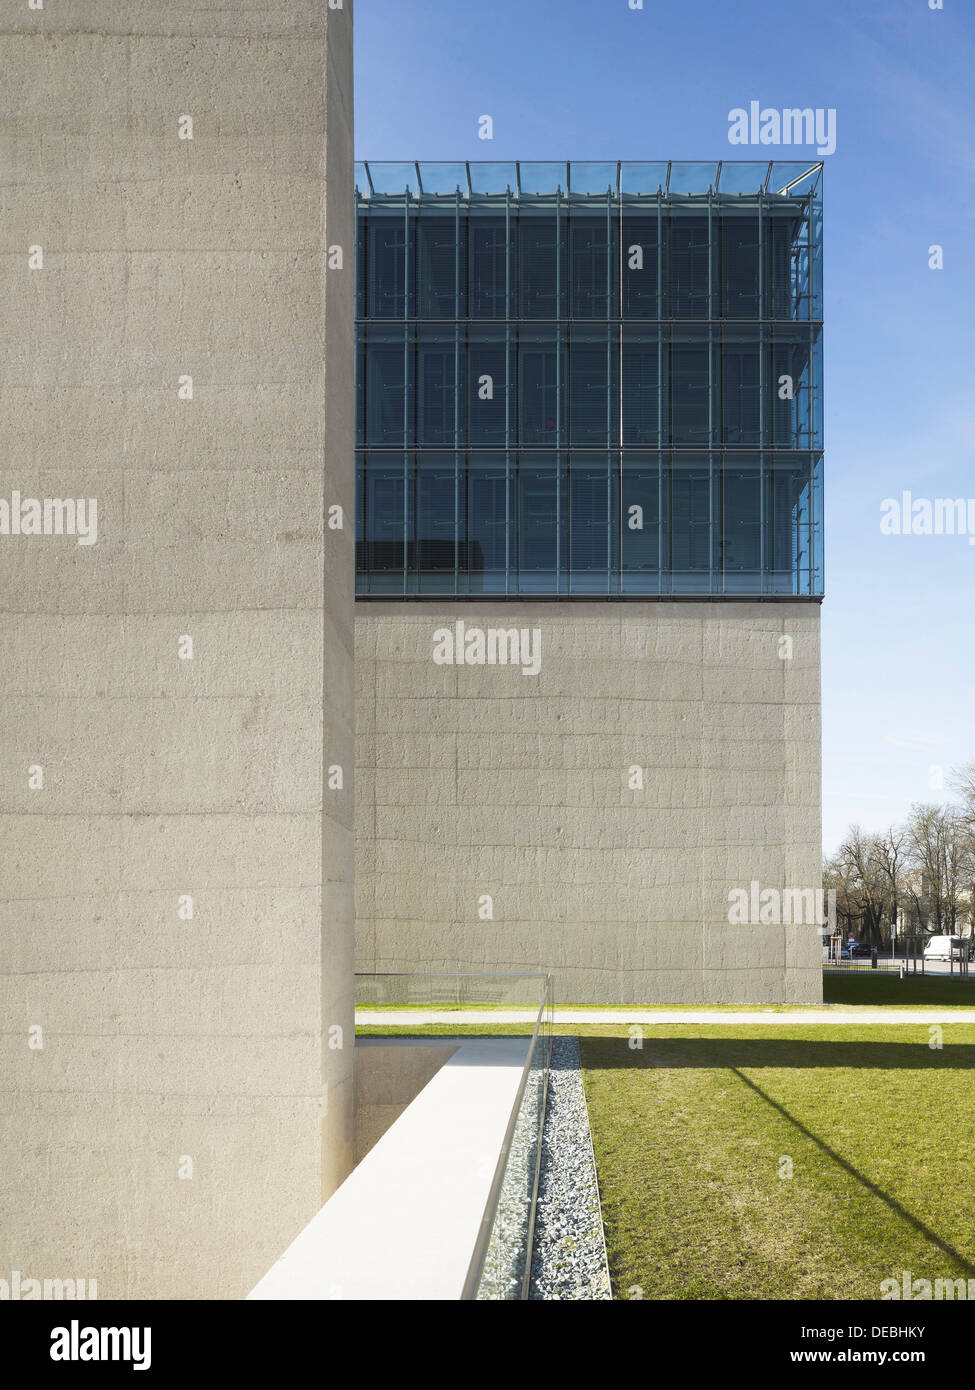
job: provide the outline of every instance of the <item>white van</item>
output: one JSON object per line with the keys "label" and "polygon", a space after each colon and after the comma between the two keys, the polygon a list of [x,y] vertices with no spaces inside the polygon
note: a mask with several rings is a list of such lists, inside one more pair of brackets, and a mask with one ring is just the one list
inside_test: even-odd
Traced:
{"label": "white van", "polygon": [[939,935],[931,938],[925,945],[923,954],[925,959],[961,960],[967,952],[966,944],[961,937],[955,936]]}

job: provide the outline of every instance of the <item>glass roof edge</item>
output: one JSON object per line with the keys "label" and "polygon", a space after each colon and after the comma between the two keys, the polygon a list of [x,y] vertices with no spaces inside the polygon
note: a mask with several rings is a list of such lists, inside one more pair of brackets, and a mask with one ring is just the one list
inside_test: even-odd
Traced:
{"label": "glass roof edge", "polygon": [[[572,189],[572,169],[602,168],[615,170],[615,178],[596,194],[587,191],[581,196],[603,196],[607,193],[634,196],[656,196],[655,192],[635,192],[625,186],[624,167],[629,171],[654,168],[667,171],[660,190],[666,196],[706,195],[712,189],[716,196],[748,196],[747,190],[727,191],[721,189],[721,170],[751,165],[766,172],[754,191],[780,197],[787,196],[804,181],[814,178],[814,187],[819,187],[825,167],[823,159],[811,161],[803,168],[798,160],[719,160],[711,161],[617,160],[469,160],[397,161],[355,160],[356,173],[364,171],[370,197],[402,197],[404,192],[424,198],[454,196],[457,190],[469,197],[504,197],[508,191],[508,185],[496,189],[474,188],[477,173],[493,168],[514,171],[516,196],[545,196],[544,192],[522,189],[522,169],[538,169],[546,165],[564,172],[565,183],[554,185],[548,192],[552,195]],[[421,172],[422,168],[460,170],[462,174],[456,189],[449,192],[425,190]],[[674,188],[672,184],[676,169],[713,169],[713,178],[701,181],[700,187]],[[403,170],[403,185],[392,191],[375,190],[373,168],[389,171]],[[802,170],[777,187],[776,169],[792,170],[798,167]]]}

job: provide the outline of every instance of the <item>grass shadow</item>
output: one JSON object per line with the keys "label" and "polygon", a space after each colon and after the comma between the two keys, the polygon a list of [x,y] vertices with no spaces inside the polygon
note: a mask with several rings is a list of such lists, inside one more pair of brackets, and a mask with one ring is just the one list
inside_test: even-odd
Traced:
{"label": "grass shadow", "polygon": [[731,1071],[739,1080],[806,1138],[815,1145],[833,1162],[860,1184],[864,1189],[884,1203],[892,1213],[953,1262],[968,1276],[975,1277],[975,1267],[954,1247],[940,1237],[892,1196],[874,1182],[788,1111],[784,1106],[769,1095],[751,1079],[732,1066]]}
{"label": "grass shadow", "polygon": [[625,1035],[611,1038],[587,1037],[581,1040],[584,1044],[587,1070],[647,1068],[755,1069],[772,1068],[792,1069],[949,1070],[975,1071],[975,1044],[952,1044],[936,1050],[928,1046],[926,1025],[919,1025],[920,1037],[915,1043],[851,1040],[830,1040],[789,1037],[762,1038],[670,1037],[644,1037],[642,1049],[631,1048]]}

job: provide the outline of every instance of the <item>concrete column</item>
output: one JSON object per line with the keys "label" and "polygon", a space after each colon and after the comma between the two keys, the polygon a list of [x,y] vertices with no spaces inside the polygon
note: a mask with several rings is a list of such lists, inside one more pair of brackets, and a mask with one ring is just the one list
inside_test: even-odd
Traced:
{"label": "concrete column", "polygon": [[[0,270],[6,314],[0,356],[0,1020],[2,1031],[0,1278],[96,1278],[98,1297],[237,1297],[247,1293],[348,1171],[352,1160],[353,407],[352,0],[192,0],[49,0],[36,9],[8,5],[0,45],[3,169]],[[2,534],[33,513],[26,503],[93,498],[76,516],[98,534]]]}

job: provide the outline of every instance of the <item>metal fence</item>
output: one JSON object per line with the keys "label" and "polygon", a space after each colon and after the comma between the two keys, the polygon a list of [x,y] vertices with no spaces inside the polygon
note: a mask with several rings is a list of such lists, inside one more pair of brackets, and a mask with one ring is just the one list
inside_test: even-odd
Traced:
{"label": "metal fence", "polygon": [[970,966],[969,957],[970,941],[966,938],[955,938],[962,943],[959,947],[954,947],[945,958],[925,956],[925,949],[932,941],[931,936],[898,939],[893,950],[869,950],[856,952],[838,937],[832,938],[823,948],[823,971],[849,973],[880,971],[904,976],[910,974],[946,976],[968,979]]}

